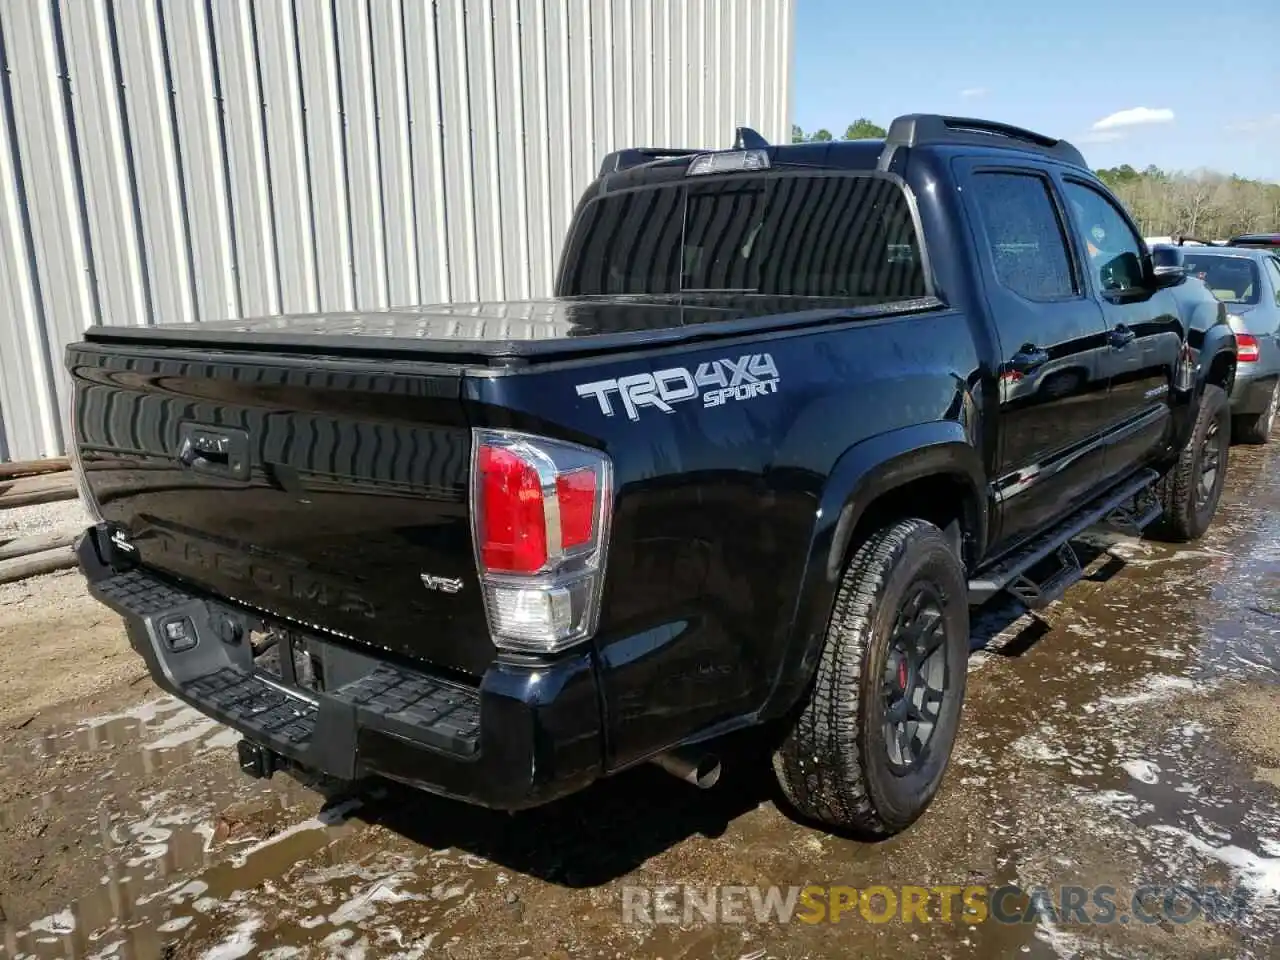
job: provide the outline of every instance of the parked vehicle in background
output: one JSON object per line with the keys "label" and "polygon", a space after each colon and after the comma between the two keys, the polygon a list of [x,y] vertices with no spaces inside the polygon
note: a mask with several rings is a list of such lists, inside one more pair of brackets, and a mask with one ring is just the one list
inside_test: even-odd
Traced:
{"label": "parked vehicle in background", "polygon": [[1262,233],[1260,234],[1251,234],[1241,235],[1231,238],[1226,245],[1233,247],[1243,247],[1271,249],[1280,249],[1280,233]]}
{"label": "parked vehicle in background", "polygon": [[1050,604],[1083,575],[1070,540],[1099,521],[1191,541],[1207,530],[1225,482],[1235,342],[1220,302],[1178,294],[1186,275],[1158,272],[1130,217],[1069,143],[990,121],[916,114],[894,120],[886,139],[772,146],[744,128],[730,151],[626,149],[609,155],[581,199],[567,238],[554,297],[543,301],[430,306],[155,327],[94,327],[66,353],[75,391],[72,439],[88,504],[101,515],[77,547],[92,593],[125,617],[130,638],[158,685],[243,733],[241,765],[256,776],[293,764],[344,779],[376,774],[484,805],[513,810],[543,803],[648,760],[703,786],[716,780],[718,738],[748,728],[768,738],[780,787],[804,818],[879,837],[914,823],[936,795],[956,739],[969,653],[969,607],[1006,591],[1034,609]]}
{"label": "parked vehicle in background", "polygon": [[1186,247],[1182,249],[1185,273],[1190,277],[1203,281],[1212,294],[1228,308],[1228,320],[1237,335],[1238,363],[1231,399],[1234,437],[1249,443],[1264,443],[1269,440],[1280,406],[1280,248]]}
{"label": "parked vehicle in background", "polygon": [[1216,240],[1204,240],[1186,236],[1173,235],[1175,236],[1146,237],[1145,241],[1150,248],[1159,245],[1170,245],[1174,246],[1193,245],[1202,245],[1206,246],[1223,245],[1226,241]]}

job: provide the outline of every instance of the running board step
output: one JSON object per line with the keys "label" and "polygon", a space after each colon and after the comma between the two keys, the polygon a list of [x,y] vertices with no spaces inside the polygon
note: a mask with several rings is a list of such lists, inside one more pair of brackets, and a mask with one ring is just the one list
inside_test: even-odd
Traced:
{"label": "running board step", "polygon": [[1156,495],[1153,487],[1147,487],[1136,495],[1132,500],[1117,507],[1109,513],[1104,522],[1108,526],[1119,531],[1135,536],[1141,535],[1142,531],[1162,514],[1164,508]]}
{"label": "running board step", "polygon": [[[1039,596],[1044,596],[1047,588],[1058,586],[1058,578],[1069,576],[1064,558],[1061,570],[1043,581],[1025,577],[1031,569],[1056,553],[1072,539],[1090,527],[1109,518],[1151,487],[1159,476],[1155,470],[1143,469],[1118,485],[1091,500],[1041,536],[1024,545],[969,581],[969,604],[974,605],[984,603],[1000,592],[1010,588],[1020,576],[1037,585]],[[1131,524],[1143,519],[1143,526],[1160,513],[1156,502],[1153,514],[1150,507],[1142,507],[1140,513],[1126,514]],[[1076,580],[1072,580],[1061,587],[1063,591]],[[1053,599],[1061,596],[1060,591]]]}
{"label": "running board step", "polygon": [[1066,591],[1083,577],[1083,571],[1077,555],[1069,541],[1060,545],[1055,556],[1046,559],[1027,572],[1015,576],[1005,589],[1019,600],[1030,610],[1042,609],[1061,598]]}

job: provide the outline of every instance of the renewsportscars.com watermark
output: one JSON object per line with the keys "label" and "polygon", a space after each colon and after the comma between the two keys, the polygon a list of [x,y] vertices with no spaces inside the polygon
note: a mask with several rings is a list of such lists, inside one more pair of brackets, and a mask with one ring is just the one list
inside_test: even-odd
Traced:
{"label": "renewsportscars.com watermark", "polygon": [[622,888],[623,923],[686,925],[704,923],[808,924],[858,922],[1034,924],[1040,922],[1092,925],[1212,922],[1237,922],[1243,918],[1251,902],[1246,889],[1183,885],[1145,885],[1126,892],[1109,885],[1018,888],[1014,886],[956,885],[855,887],[840,885],[772,886],[718,885],[706,886],[678,884],[648,887],[627,885]]}

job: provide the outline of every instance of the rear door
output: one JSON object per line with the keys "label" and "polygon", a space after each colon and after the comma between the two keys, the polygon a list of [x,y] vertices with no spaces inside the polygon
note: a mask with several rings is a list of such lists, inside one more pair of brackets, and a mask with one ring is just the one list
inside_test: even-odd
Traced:
{"label": "rear door", "polygon": [[1098,440],[1106,421],[1106,372],[1101,363],[1106,335],[1101,310],[1086,290],[1066,232],[1066,220],[1048,171],[1030,166],[1007,167],[967,158],[956,162],[981,261],[981,272],[988,305],[998,333],[1001,365],[996,373],[1000,398],[999,447],[996,482],[999,527],[997,551],[1034,532],[1072,507],[1097,482],[1103,460]]}
{"label": "rear door", "polygon": [[1104,422],[1107,450],[1105,473],[1111,478],[1138,465],[1162,445],[1170,414],[1169,391],[1185,333],[1172,290],[1151,290],[1144,269],[1144,244],[1129,217],[1111,196],[1087,180],[1068,175],[1060,180],[1070,215],[1077,252],[1086,266],[1086,281],[1103,314],[1106,327],[1106,346],[1101,355],[1109,386]]}
{"label": "rear door", "polygon": [[106,521],[122,529],[145,566],[280,618],[412,658],[478,675],[492,659],[472,547],[468,508],[471,440],[460,398],[460,374],[426,364],[308,359],[227,350],[198,352],[91,343],[71,348],[68,361],[75,385],[75,431],[90,488]]}

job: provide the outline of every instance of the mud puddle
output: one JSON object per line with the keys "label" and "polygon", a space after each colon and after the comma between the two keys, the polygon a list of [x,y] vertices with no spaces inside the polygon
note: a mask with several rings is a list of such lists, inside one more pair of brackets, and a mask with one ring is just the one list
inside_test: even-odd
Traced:
{"label": "mud puddle", "polygon": [[[72,719],[22,738],[11,738],[0,750],[5,777],[0,792],[0,862],[5,953],[9,956],[82,957],[101,949],[103,938],[120,932],[136,957],[159,956],[171,932],[147,921],[158,912],[150,904],[225,857],[226,850],[278,835],[298,818],[295,806],[316,801],[315,792],[283,780],[266,789],[235,779],[231,747],[239,737],[172,698],[143,690],[149,697],[123,711]],[[47,910],[65,895],[74,894],[56,909],[23,923],[14,921]]]}

